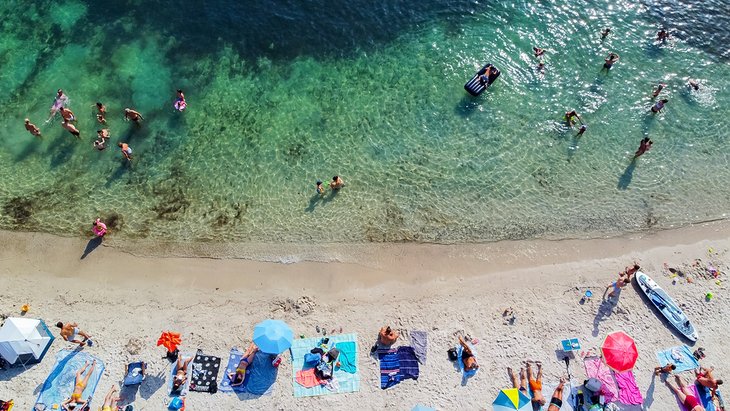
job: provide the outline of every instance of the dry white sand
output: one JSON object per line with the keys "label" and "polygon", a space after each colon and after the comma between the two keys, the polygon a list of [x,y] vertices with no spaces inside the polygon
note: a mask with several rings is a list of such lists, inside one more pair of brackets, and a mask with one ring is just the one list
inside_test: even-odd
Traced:
{"label": "dry white sand", "polygon": [[[298,399],[293,397],[290,360],[282,364],[272,396],[242,402],[236,395],[189,393],[187,410],[280,409],[379,409],[410,410],[417,402],[443,410],[489,409],[499,389],[509,387],[506,366],[518,368],[524,359],[541,360],[544,366],[546,384],[555,383],[565,372],[565,364],[556,357],[557,342],[564,337],[580,337],[584,349],[597,349],[608,331],[625,330],[636,339],[641,354],[634,370],[648,410],[678,410],[672,394],[659,379],[652,379],[656,350],[683,343],[649,307],[634,285],[624,290],[617,305],[602,304],[600,294],[625,266],[635,261],[675,298],[698,328],[700,346],[706,349],[705,365],[715,365],[717,377],[730,379],[730,303],[725,285],[696,275],[701,271],[691,265],[698,258],[721,267],[723,282],[730,262],[730,223],[713,223],[671,231],[600,240],[532,241],[453,246],[395,245],[314,246],[306,252],[314,258],[340,262],[280,264],[229,258],[160,258],[162,254],[234,255],[230,245],[199,245],[192,249],[177,245],[119,244],[115,247],[102,246],[80,259],[87,241],[41,234],[0,232],[0,314],[16,317],[22,304],[31,304],[30,317],[44,319],[49,325],[59,321],[75,321],[95,337],[97,345],[84,349],[102,358],[108,365],[95,395],[94,410],[99,406],[108,389],[121,380],[124,363],[139,358],[149,361],[149,374],[167,376],[169,364],[161,359],[164,349],[154,346],[162,329],[182,332],[182,351],[202,351],[225,358],[232,346],[246,347],[256,323],[268,318],[281,318],[291,325],[296,335],[316,336],[316,326],[359,333],[361,389],[356,393]],[[378,364],[368,353],[378,329],[385,323],[402,330],[426,330],[429,334],[429,356],[418,381],[407,380],[388,390],[380,390]],[[57,339],[43,362],[28,369],[16,368],[0,372],[0,399],[15,398],[18,409],[30,409],[43,382],[53,366],[55,352],[72,345]],[[460,375],[446,358],[446,350],[455,344],[458,332],[476,338],[481,371],[463,387]],[[152,379],[143,384],[134,402],[137,410],[162,410],[167,396],[166,386]],[[691,273],[692,284],[681,277],[675,286],[663,267],[664,263]],[[518,318],[514,325],[505,325],[501,312],[512,306]],[[579,299],[587,287],[598,294],[591,302],[581,305]],[[581,361],[574,361],[570,371],[582,381],[584,373]],[[708,303],[703,296],[710,290],[716,296]],[[282,260],[288,260],[287,251],[280,251]]]}

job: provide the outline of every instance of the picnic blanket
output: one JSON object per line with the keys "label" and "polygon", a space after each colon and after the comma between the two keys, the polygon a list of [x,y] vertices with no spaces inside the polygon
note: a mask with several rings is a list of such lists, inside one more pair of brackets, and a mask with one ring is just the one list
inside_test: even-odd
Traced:
{"label": "picnic blanket", "polygon": [[400,372],[400,365],[398,351],[395,349],[389,349],[387,350],[379,350],[378,355],[380,366],[380,373],[381,389],[387,389],[401,382],[402,376]]}
{"label": "picnic blanket", "polygon": [[428,335],[426,331],[410,331],[410,341],[415,353],[418,360],[421,364],[425,364],[427,356],[427,349]]}
{"label": "picnic blanket", "polygon": [[[706,411],[720,411],[715,405],[712,400],[711,390],[701,385],[702,384],[695,383],[695,387],[698,394],[699,394],[699,398]],[[720,405],[723,406],[724,402],[723,398],[719,390],[716,390],[716,393],[720,401]]]}
{"label": "picnic blanket", "polygon": [[90,363],[95,360],[96,364],[93,372],[84,390],[81,398],[85,400],[93,396],[105,368],[104,361],[84,352],[73,350],[60,350],[56,356],[56,363],[53,369],[46,379],[41,389],[37,399],[36,404],[45,404],[48,409],[52,409],[54,405],[58,405],[60,410],[60,404],[71,396],[74,388],[76,372],[83,367],[87,361]]}
{"label": "picnic blanket", "polygon": [[199,350],[192,363],[192,372],[190,386],[190,390],[197,392],[206,392],[213,393],[217,392],[217,379],[220,367],[221,358],[204,354]]}
{"label": "picnic blanket", "polygon": [[342,356],[342,351],[339,344],[348,343],[354,344],[354,352],[351,345],[345,344],[345,348],[347,359],[347,366],[335,367],[333,373],[333,378],[325,383],[312,386],[301,385],[297,380],[305,381],[314,382],[309,375],[313,373],[313,366],[304,363],[304,355],[310,352],[310,350],[318,346],[322,338],[320,337],[294,340],[290,351],[292,355],[292,375],[294,394],[297,398],[302,397],[335,394],[337,393],[358,392],[360,387],[360,377],[357,365],[357,355],[358,349],[356,333],[329,336],[328,348],[337,347]]}
{"label": "picnic blanket", "polygon": [[602,382],[601,392],[604,396],[606,402],[613,402],[618,400],[618,389],[612,375],[611,371],[599,357],[586,357],[584,360],[585,371],[588,378],[595,378]]}
{"label": "picnic blanket", "polygon": [[699,367],[699,364],[688,347],[685,345],[670,348],[656,353],[659,362],[661,366],[669,364],[674,364],[676,367],[675,373],[679,373],[684,371],[693,370]]}
{"label": "picnic blanket", "polygon": [[[687,386],[690,391],[701,401],[701,397],[699,393],[695,384],[688,384]],[[675,394],[675,398],[679,406],[680,410],[685,411],[689,411],[680,400]]]}
{"label": "picnic blanket", "polygon": [[[183,396],[187,395],[189,389],[192,372],[192,367],[193,363],[191,360],[188,364],[186,373],[187,377],[184,384],[178,389],[180,390],[173,391],[173,381],[175,376],[177,372],[177,359],[173,364],[172,362],[171,370],[168,382],[168,394],[171,396]],[[184,361],[189,358],[193,358],[193,354],[186,354],[180,353],[179,356]]]}
{"label": "picnic blanket", "polygon": [[402,375],[402,379],[412,379],[417,380],[419,376],[419,367],[417,357],[415,353],[414,347],[406,346],[402,346],[397,348],[397,352],[399,361],[400,374]]}
{"label": "picnic blanket", "polygon": [[624,404],[633,405],[639,405],[643,404],[643,397],[636,382],[633,372],[631,370],[621,373],[615,373],[614,377],[619,388],[619,401]]}

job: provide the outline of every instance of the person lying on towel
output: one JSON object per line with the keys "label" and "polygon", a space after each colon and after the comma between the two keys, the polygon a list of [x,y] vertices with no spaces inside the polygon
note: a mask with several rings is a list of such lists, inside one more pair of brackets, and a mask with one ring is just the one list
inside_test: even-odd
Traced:
{"label": "person lying on towel", "polygon": [[187,380],[187,369],[189,364],[193,358],[188,358],[183,361],[182,355],[177,359],[177,364],[176,373],[173,379],[173,383],[172,385],[173,391],[179,391],[184,385]]}
{"label": "person lying on towel", "polygon": [[258,348],[255,344],[251,343],[242,357],[234,373],[229,373],[228,377],[231,383],[231,387],[234,387],[242,385],[244,381],[247,367],[250,365],[254,358]]}
{"label": "person lying on towel", "polygon": [[467,371],[475,370],[479,368],[479,366],[477,363],[476,358],[470,348],[466,343],[460,335],[459,337],[459,344],[463,347],[462,354],[462,361],[464,366],[464,370]]}

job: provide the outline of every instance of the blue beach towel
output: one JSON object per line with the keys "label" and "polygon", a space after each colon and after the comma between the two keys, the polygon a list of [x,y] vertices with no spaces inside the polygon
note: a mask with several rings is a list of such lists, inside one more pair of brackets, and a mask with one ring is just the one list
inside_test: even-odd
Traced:
{"label": "blue beach towel", "polygon": [[244,381],[245,391],[256,396],[271,395],[273,392],[273,386],[276,380],[278,373],[278,368],[272,366],[273,356],[261,352],[257,352],[252,363],[247,369],[247,375]]}
{"label": "blue beach towel", "polygon": [[357,372],[357,360],[356,362],[357,347],[355,342],[347,341],[345,342],[337,343],[336,347],[340,352],[338,359],[340,365],[339,369],[345,372],[353,374]]}
{"label": "blue beach towel", "polygon": [[[224,371],[223,377],[219,386],[219,391],[227,393],[236,392],[244,392],[245,390],[244,384],[233,387],[231,385],[232,382],[229,377],[229,374],[234,373],[237,368],[243,354],[239,349],[233,348],[230,352],[228,360],[228,364]],[[251,371],[250,366],[246,368],[246,374],[244,377],[244,383]]]}
{"label": "blue beach towel", "polygon": [[428,335],[426,331],[410,331],[410,337],[411,345],[413,348],[415,353],[418,360],[421,364],[425,364],[427,356],[427,349]]}
{"label": "blue beach towel", "polygon": [[[183,396],[187,395],[190,383],[192,376],[192,366],[193,362],[192,360],[188,363],[187,370],[187,378],[184,384],[177,391],[173,391],[173,381],[177,371],[177,360],[171,364],[171,370],[168,382],[168,392],[170,396]],[[185,360],[194,358],[194,355],[189,353],[185,354],[180,353],[179,356]]]}
{"label": "blue beach towel", "polygon": [[[354,352],[345,344],[349,366],[343,367],[334,367],[332,383],[325,386],[321,385],[308,388],[301,385],[296,381],[296,375],[297,371],[306,370],[314,367],[304,363],[304,356],[312,349],[317,347],[322,338],[321,337],[302,339],[295,339],[290,350],[292,357],[292,377],[294,396],[298,398],[303,397],[344,393],[355,392],[359,391],[360,385],[360,380],[359,369],[357,366],[357,354],[358,350],[357,337],[356,333],[328,336],[329,340],[328,348],[335,346],[340,350],[340,344],[347,343],[354,343]],[[354,369],[354,373],[345,371],[345,369],[352,371],[351,365]],[[352,359],[355,364],[350,364]],[[349,353],[353,353],[351,357]]]}
{"label": "blue beach towel", "polygon": [[[459,345],[457,350],[458,356],[457,360],[459,368],[463,375],[463,383],[469,378],[473,377],[478,372],[479,368],[472,370],[466,371],[462,360],[463,346]],[[477,353],[471,343],[467,343],[470,347],[471,351],[475,357],[477,357]]]}
{"label": "blue beach towel", "polygon": [[399,361],[400,374],[402,375],[402,379],[412,379],[417,380],[419,376],[419,369],[418,360],[413,347],[407,346],[400,346],[397,350]]}
{"label": "blue beach towel", "polygon": [[144,378],[142,371],[144,364],[143,362],[132,362],[127,367],[127,373],[123,380],[123,385],[126,386],[141,384]]}
{"label": "blue beach towel", "polygon": [[[698,383],[695,383],[697,391],[699,395],[699,398],[702,404],[706,411],[719,411],[715,405],[712,401],[711,391],[707,388]],[[722,405],[724,401],[722,396],[719,390],[716,391],[718,397],[720,400],[720,404]]]}
{"label": "blue beach towel", "polygon": [[378,357],[380,365],[380,373],[381,389],[387,389],[401,382],[402,376],[400,372],[400,364],[397,350],[393,349],[381,350],[378,353]]}
{"label": "blue beach towel", "polygon": [[61,350],[56,356],[56,364],[42,386],[36,404],[45,404],[48,409],[52,409],[55,404],[58,404],[60,410],[60,404],[71,396],[74,388],[76,372],[88,361],[90,364],[93,360],[97,360],[93,373],[89,379],[81,398],[85,400],[92,397],[105,368],[104,361],[84,352],[67,350]]}
{"label": "blue beach towel", "polygon": [[675,373],[679,373],[684,371],[693,370],[700,366],[699,364],[688,347],[684,345],[661,351],[656,354],[661,367],[670,363],[675,364],[676,368]]}

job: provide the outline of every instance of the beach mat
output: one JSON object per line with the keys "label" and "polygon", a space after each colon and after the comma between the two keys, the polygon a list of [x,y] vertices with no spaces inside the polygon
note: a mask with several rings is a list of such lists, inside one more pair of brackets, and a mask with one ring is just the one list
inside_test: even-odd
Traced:
{"label": "beach mat", "polygon": [[678,373],[698,368],[699,364],[688,347],[685,345],[670,348],[656,353],[656,355],[660,365],[663,366],[671,363],[677,366],[673,373]]}
{"label": "beach mat", "polygon": [[[699,393],[695,384],[688,384],[687,386],[700,401],[701,401],[701,397]],[[680,410],[685,411],[689,411],[674,393],[672,391],[672,395],[674,395],[677,403],[679,406]]]}
{"label": "beach mat", "polygon": [[[572,387],[570,383],[566,382],[564,386],[561,399],[563,403],[559,411],[572,411],[574,410],[572,405],[571,398]],[[542,393],[545,399],[546,399],[546,403],[540,409],[540,411],[547,411],[549,407],[553,392],[558,385],[556,382],[555,384],[549,383],[543,383]],[[530,388],[530,394],[532,397],[532,391]]]}
{"label": "beach mat", "polygon": [[127,371],[123,379],[123,386],[128,386],[137,385],[142,383],[144,379],[144,375],[142,374],[142,370],[144,366],[144,362],[136,361],[138,362],[133,362],[127,365],[126,370]]}
{"label": "beach mat", "polygon": [[397,350],[400,372],[402,379],[412,379],[417,380],[419,376],[419,364],[413,347],[407,346],[400,346]]}
{"label": "beach mat", "polygon": [[[193,364],[192,360],[188,365],[187,370],[187,378],[184,384],[180,388],[179,390],[173,392],[173,381],[177,371],[177,360],[171,364],[171,369],[168,381],[168,394],[171,396],[183,396],[187,395],[189,389],[190,383],[192,376],[192,368]],[[180,353],[178,358],[183,358],[184,361],[189,358],[193,358],[193,354],[186,354]]]}
{"label": "beach mat", "polygon": [[343,371],[353,374],[357,372],[357,346],[355,342],[350,341],[346,341],[337,344],[337,347],[340,353],[337,359],[340,364],[339,368]]}
{"label": "beach mat", "polygon": [[607,365],[598,357],[586,357],[584,360],[584,365],[586,372],[587,378],[595,378],[602,382],[601,392],[604,396],[606,402],[614,402],[618,400],[618,388],[611,372]]}
{"label": "beach mat", "polygon": [[[223,375],[221,382],[219,385],[219,391],[227,393],[236,392],[244,392],[245,388],[243,385],[231,386],[232,382],[229,377],[229,374],[234,374],[243,355],[243,352],[237,348],[232,348],[228,358],[228,363]],[[244,383],[250,371],[250,366],[246,368],[246,376],[244,376]]]}
{"label": "beach mat", "polygon": [[338,343],[350,342],[354,344],[354,352],[351,357],[355,359],[354,369],[355,373],[347,372],[339,367],[335,367],[333,374],[333,381],[325,385],[318,384],[312,387],[305,387],[297,382],[297,372],[303,372],[307,375],[311,374],[311,370],[313,367],[304,363],[304,355],[310,352],[310,350],[318,346],[322,338],[320,337],[301,339],[295,339],[290,350],[292,357],[292,376],[294,395],[296,398],[303,397],[335,394],[340,393],[357,392],[360,388],[360,380],[359,369],[357,366],[357,355],[358,349],[356,333],[328,336],[329,340],[328,348],[332,348],[333,344],[339,348]]}
{"label": "beach mat", "polygon": [[415,353],[418,360],[421,364],[425,364],[427,356],[428,336],[427,331],[410,331],[410,341]]}
{"label": "beach mat", "polygon": [[73,350],[61,350],[56,356],[56,364],[42,386],[36,402],[36,404],[45,404],[48,410],[53,409],[54,405],[58,404],[60,409],[60,404],[71,396],[74,388],[76,372],[82,367],[87,360],[90,364],[93,360],[96,360],[96,365],[93,373],[89,379],[81,398],[85,400],[93,396],[105,368],[104,362],[98,358],[84,352]]}
{"label": "beach mat", "polygon": [[230,353],[227,366],[218,389],[222,392],[229,393],[235,392],[241,394],[249,394],[249,398],[242,397],[242,399],[252,399],[261,396],[267,396],[273,394],[273,386],[276,380],[278,373],[278,369],[272,365],[272,356],[261,352],[255,354],[251,364],[247,366],[243,384],[233,387],[231,385],[229,374],[234,373],[243,355],[242,351],[234,347]]}
{"label": "beach mat", "polygon": [[639,405],[643,404],[643,397],[639,389],[632,371],[627,371],[622,373],[615,373],[614,377],[619,388],[619,394],[618,398],[621,403],[629,405]]}
{"label": "beach mat", "polygon": [[221,363],[221,358],[204,354],[199,351],[196,355],[192,363],[192,373],[190,385],[190,390],[197,392],[206,392],[213,393],[217,392],[217,379]]}
{"label": "beach mat", "polygon": [[400,372],[398,351],[395,349],[389,349],[387,350],[379,350],[378,355],[380,371],[380,381],[381,389],[386,389],[394,386],[400,383],[402,376]]}
{"label": "beach mat", "polygon": [[[462,373],[463,379],[462,378],[463,383],[466,379],[473,377],[478,372],[479,368],[473,370],[465,371],[464,366],[462,359],[463,347],[459,344],[457,351],[457,361],[459,369]],[[478,355],[473,345],[469,342],[467,342],[473,354],[477,361],[477,364],[479,364]]]}
{"label": "beach mat", "polygon": [[[699,398],[706,411],[720,411],[715,405],[712,400],[712,395],[710,389],[707,388],[698,383],[695,383],[695,388],[699,396]],[[720,405],[724,405],[724,400],[720,391],[721,390],[716,390],[716,394],[720,400]]]}

